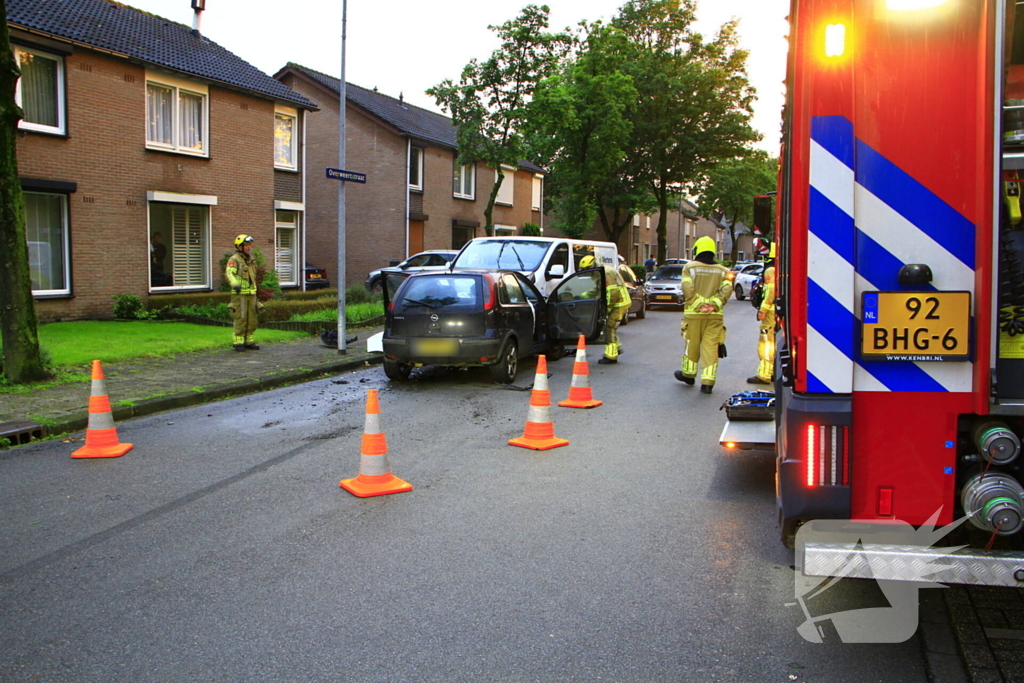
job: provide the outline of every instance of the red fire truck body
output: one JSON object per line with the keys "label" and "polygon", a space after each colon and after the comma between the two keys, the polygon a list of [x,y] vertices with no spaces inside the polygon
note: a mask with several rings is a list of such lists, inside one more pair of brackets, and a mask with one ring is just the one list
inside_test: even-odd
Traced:
{"label": "red fire truck body", "polygon": [[[843,519],[883,526],[902,521],[918,527],[934,517],[942,526],[966,514],[980,535],[990,531],[1005,547],[1024,526],[1024,494],[1019,443],[1024,429],[1024,286],[1023,268],[1015,264],[1017,242],[1024,256],[1024,223],[1014,222],[1015,169],[1024,167],[1024,146],[1018,161],[1003,119],[1018,97],[1024,106],[1024,72],[1017,78],[1014,3],[1003,0],[792,0],[783,149],[777,207],[779,332],[776,395],[777,500],[783,541],[791,544],[800,525],[816,519]],[[1024,581],[1024,554],[1011,549],[993,553],[975,552],[985,570],[951,569],[942,580],[1003,585]],[[913,549],[893,550],[892,561],[904,561]]]}

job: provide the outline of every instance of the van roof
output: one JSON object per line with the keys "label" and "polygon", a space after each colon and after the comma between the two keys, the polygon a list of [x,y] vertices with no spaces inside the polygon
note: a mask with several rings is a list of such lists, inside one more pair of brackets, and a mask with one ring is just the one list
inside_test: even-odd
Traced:
{"label": "van roof", "polygon": [[473,238],[471,241],[498,240],[521,241],[548,242],[565,241],[580,244],[603,246],[616,246],[614,242],[603,241],[587,240],[564,237],[524,236],[508,236],[496,235],[491,237],[486,236]]}

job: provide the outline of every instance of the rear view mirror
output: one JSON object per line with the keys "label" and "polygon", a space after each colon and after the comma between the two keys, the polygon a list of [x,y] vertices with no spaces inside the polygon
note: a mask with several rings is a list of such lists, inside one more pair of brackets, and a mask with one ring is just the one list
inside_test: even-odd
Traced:
{"label": "rear view mirror", "polygon": [[564,277],[565,271],[563,264],[554,264],[549,268],[546,276],[548,280],[557,279]]}

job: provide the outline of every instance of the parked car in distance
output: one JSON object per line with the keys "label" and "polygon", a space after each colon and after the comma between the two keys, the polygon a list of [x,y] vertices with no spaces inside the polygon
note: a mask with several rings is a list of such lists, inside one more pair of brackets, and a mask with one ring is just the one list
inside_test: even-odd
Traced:
{"label": "parked car in distance", "polygon": [[[452,261],[458,253],[458,250],[428,250],[411,256],[395,266],[389,267],[408,272],[416,272],[425,268],[440,269]],[[367,289],[374,292],[380,292],[383,268],[370,272],[364,284]]]}
{"label": "parked car in distance", "polygon": [[756,262],[741,266],[739,269],[735,271],[734,290],[735,296],[737,300],[744,300],[751,290],[754,280],[760,278],[764,266],[763,262]]}
{"label": "parked car in distance", "polygon": [[629,315],[633,315],[637,319],[644,319],[646,314],[645,285],[639,280],[631,267],[623,263],[618,266],[619,273],[622,277],[630,296],[631,303],[626,315],[622,319],[621,324],[624,325],[628,324]]}
{"label": "parked car in distance", "polygon": [[662,265],[684,265],[689,262],[689,259],[679,258],[667,258]]}
{"label": "parked car in distance", "polygon": [[330,287],[330,282],[328,278],[326,269],[314,266],[307,263],[305,265],[305,286],[306,290],[325,288]]}
{"label": "parked car in distance", "polygon": [[385,327],[383,335],[383,369],[389,379],[399,381],[407,379],[414,368],[428,365],[463,367],[486,366],[495,382],[512,383],[517,375],[520,360],[544,352],[554,359],[564,355],[564,345],[577,342],[580,334],[593,344],[601,334],[607,314],[604,269],[590,268],[573,274],[557,286],[546,299],[527,277],[517,271],[460,269],[456,271],[422,271],[405,277],[402,273],[388,274],[384,281]]}
{"label": "parked car in distance", "polygon": [[655,306],[683,306],[684,300],[681,286],[683,265],[662,265],[654,273],[645,284],[646,290],[646,307],[651,308]]}

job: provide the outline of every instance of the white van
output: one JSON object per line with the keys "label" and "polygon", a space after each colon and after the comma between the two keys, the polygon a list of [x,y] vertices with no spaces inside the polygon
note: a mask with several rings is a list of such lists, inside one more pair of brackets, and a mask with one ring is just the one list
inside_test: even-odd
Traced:
{"label": "white van", "polygon": [[587,255],[593,255],[596,260],[595,265],[610,265],[616,268],[620,260],[615,243],[564,238],[512,236],[477,237],[467,242],[451,264],[451,268],[494,269],[516,270],[526,274],[542,293],[546,296],[564,279],[578,270],[581,259]]}

